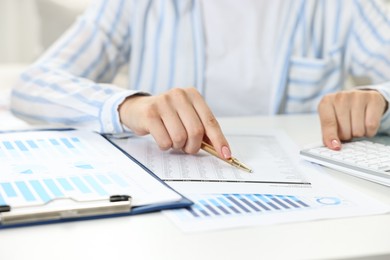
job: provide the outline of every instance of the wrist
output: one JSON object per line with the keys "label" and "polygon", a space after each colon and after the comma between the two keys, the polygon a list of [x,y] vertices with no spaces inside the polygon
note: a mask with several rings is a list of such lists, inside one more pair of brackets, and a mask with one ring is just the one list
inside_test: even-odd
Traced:
{"label": "wrist", "polygon": [[127,97],[118,107],[119,119],[120,117],[120,122],[127,127],[132,130],[131,124],[131,120],[134,116],[131,114],[137,113],[135,108],[137,103],[141,100],[149,96],[150,95],[140,94],[134,94],[134,95]]}

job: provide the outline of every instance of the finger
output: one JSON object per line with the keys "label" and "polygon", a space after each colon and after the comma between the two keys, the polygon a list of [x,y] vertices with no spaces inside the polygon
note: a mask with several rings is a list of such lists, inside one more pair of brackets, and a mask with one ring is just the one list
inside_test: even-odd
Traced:
{"label": "finger", "polygon": [[[180,132],[181,138],[185,138],[181,144],[181,148],[184,152],[188,153],[193,154],[199,151],[204,134],[204,128],[202,123],[198,115],[186,90],[182,89],[175,89],[169,92],[169,97],[171,100],[170,105],[172,105],[176,116],[175,120],[177,125],[180,121],[181,127]],[[178,128],[171,132],[175,132],[178,133]],[[175,142],[174,136],[170,135],[174,142]],[[170,128],[167,130],[171,133]]]}
{"label": "finger", "polygon": [[198,152],[201,146],[202,141],[205,134],[205,130],[203,125],[200,119],[198,114],[192,104],[187,103],[183,104],[182,108],[178,111],[181,119],[186,130],[187,134],[187,141],[183,149],[187,153],[193,154]]}
{"label": "finger", "polygon": [[177,113],[173,114],[175,115],[164,115],[163,120],[164,125],[167,130],[167,131],[172,142],[172,148],[175,149],[183,149],[186,143],[187,139],[187,135],[186,130]]}
{"label": "finger", "polygon": [[366,127],[365,123],[366,117],[366,109],[367,103],[363,95],[359,95],[361,96],[356,96],[356,98],[354,98],[353,103],[351,109],[351,127],[352,137],[362,137],[366,135]]}
{"label": "finger", "polygon": [[328,95],[322,99],[319,105],[318,110],[320,119],[323,141],[324,145],[331,149],[336,150],[340,150],[341,146],[340,144],[340,140],[338,136],[338,125],[335,111],[333,105],[333,96]]}
{"label": "finger", "polygon": [[367,104],[365,116],[365,131],[366,136],[370,137],[375,136],[379,128],[381,119],[383,114],[384,108],[386,105],[385,101],[381,95],[378,100],[378,98],[376,98]]}
{"label": "finger", "polygon": [[340,92],[336,94],[335,104],[334,105],[334,109],[336,117],[338,130],[338,137],[342,140],[350,140],[352,137],[351,116],[351,103],[348,94]]}
{"label": "finger", "polygon": [[178,109],[173,101],[171,96],[166,95],[161,98],[160,103],[159,110],[160,108],[161,119],[165,127],[166,131],[167,131],[172,142],[172,148],[177,149],[183,149],[187,141],[187,133],[182,121],[178,113]]}
{"label": "finger", "polygon": [[231,158],[231,151],[228,142],[223,134],[219,124],[215,117],[200,94],[194,89],[190,90],[191,94],[192,103],[201,121],[204,128],[205,135],[209,138],[214,148],[218,153],[221,158],[227,159]]}
{"label": "finger", "polygon": [[172,141],[168,132],[164,124],[160,118],[155,118],[149,122],[149,131],[160,148],[162,150],[167,150],[171,148],[172,146]]}

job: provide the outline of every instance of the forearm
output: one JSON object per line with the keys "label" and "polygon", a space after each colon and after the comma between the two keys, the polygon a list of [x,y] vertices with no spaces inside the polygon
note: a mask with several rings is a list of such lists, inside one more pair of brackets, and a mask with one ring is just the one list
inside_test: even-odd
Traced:
{"label": "forearm", "polygon": [[128,91],[110,84],[98,84],[88,79],[77,77],[63,71],[33,66],[23,74],[14,86],[11,97],[11,109],[16,115],[20,116],[29,121],[63,124],[73,126],[85,126],[94,130],[102,132],[123,132],[117,110],[120,103],[127,97],[135,93],[134,91]]}

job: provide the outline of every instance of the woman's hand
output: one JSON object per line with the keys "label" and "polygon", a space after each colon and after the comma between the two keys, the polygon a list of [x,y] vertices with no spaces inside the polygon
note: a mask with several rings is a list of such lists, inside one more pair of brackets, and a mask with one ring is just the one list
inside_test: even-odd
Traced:
{"label": "woman's hand", "polygon": [[141,135],[151,134],[154,138],[160,149],[165,150],[172,148],[175,149],[180,149],[187,153],[192,154],[197,153],[201,146],[201,141],[206,140],[212,144],[214,148],[222,158],[227,159],[231,157],[230,149],[227,141],[222,132],[218,122],[200,94],[195,88],[176,88],[156,96],[145,96],[137,95],[129,97],[123,102],[119,108],[119,112],[122,123],[136,134]]}
{"label": "woman's hand", "polygon": [[352,90],[350,91],[343,91],[326,95],[321,101],[318,108],[322,131],[323,141],[324,145],[334,150],[338,150],[341,149],[341,141],[351,140],[354,137],[370,137],[375,136],[379,128],[382,116],[386,110],[388,105],[386,100],[378,91],[372,90]]}

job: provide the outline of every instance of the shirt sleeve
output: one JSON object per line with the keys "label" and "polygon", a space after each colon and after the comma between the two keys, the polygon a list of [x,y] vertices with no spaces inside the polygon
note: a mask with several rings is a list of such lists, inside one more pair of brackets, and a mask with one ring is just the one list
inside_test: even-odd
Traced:
{"label": "shirt sleeve", "polygon": [[11,109],[13,113],[29,121],[64,124],[73,126],[90,128],[99,132],[119,133],[124,131],[119,118],[118,107],[124,99],[131,95],[135,94],[135,91],[127,90],[110,84],[120,67],[129,61],[131,47],[130,43],[131,33],[131,2],[127,0],[95,0],[86,11],[43,56],[23,73],[14,87],[11,96]]}
{"label": "shirt sleeve", "polygon": [[[348,69],[350,74],[354,77],[360,79],[364,82],[371,84],[370,86],[366,86],[363,88],[369,88],[378,90],[385,98],[390,103],[390,11],[389,6],[384,0],[354,0],[353,22],[351,27],[349,40],[347,48],[348,50],[349,65]],[[390,133],[390,113],[388,110],[382,117],[380,132],[385,132]]]}

